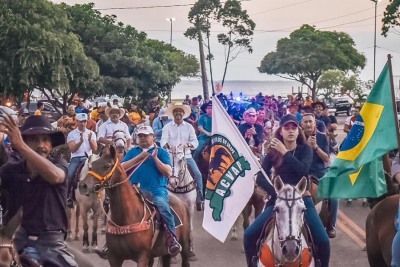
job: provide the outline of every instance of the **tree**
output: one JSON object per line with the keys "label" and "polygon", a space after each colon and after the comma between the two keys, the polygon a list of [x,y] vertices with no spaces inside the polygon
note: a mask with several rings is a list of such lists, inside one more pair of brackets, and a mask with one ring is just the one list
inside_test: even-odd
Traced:
{"label": "tree", "polygon": [[393,0],[388,4],[384,13],[384,16],[382,20],[383,24],[382,29],[382,35],[387,36],[388,32],[391,27],[400,26],[400,11],[399,13],[400,0]]}
{"label": "tree", "polygon": [[254,32],[255,24],[253,20],[251,20],[246,10],[242,10],[240,1],[234,0],[227,0],[222,9],[220,9],[217,17],[219,21],[222,21],[222,25],[228,29],[227,33],[218,34],[218,42],[225,46],[226,50],[225,57],[225,65],[223,77],[222,82],[222,86],[224,85],[228,64],[235,59],[236,59],[239,54],[245,51],[251,54],[253,50],[251,45],[252,37]]}
{"label": "tree", "polygon": [[[222,86],[224,83],[229,63],[235,59],[241,53],[245,51],[252,53],[251,42],[255,24],[250,18],[246,10],[242,9],[240,1],[236,0],[227,0],[222,6],[219,0],[198,0],[191,9],[188,16],[190,24],[194,24],[183,34],[190,39],[197,39],[199,42],[200,58],[204,58],[202,47],[205,46],[208,53],[206,58],[209,62],[210,74],[212,88],[212,92],[215,93],[214,88],[212,62],[214,58],[210,44],[211,32],[211,27],[218,24],[226,29],[226,33],[221,33],[217,35],[217,39],[220,44],[224,45],[225,49],[225,57],[224,59],[225,65],[222,82]],[[206,77],[205,62],[201,61],[202,66],[203,86],[204,99],[208,98],[208,90],[204,81],[204,77]],[[206,35],[203,43],[202,34]]]}
{"label": "tree", "polygon": [[258,69],[260,73],[273,74],[283,78],[297,81],[309,87],[312,93],[312,99],[315,100],[317,89],[317,81],[324,71],[335,69],[346,71],[354,71],[365,66],[366,58],[355,49],[355,44],[353,40],[348,34],[341,32],[320,31],[309,25],[303,25],[300,29],[296,30],[290,34],[289,38],[280,39],[277,44],[276,52],[269,52],[263,59]]}
{"label": "tree", "polygon": [[18,102],[22,101],[22,95],[26,92],[32,92],[34,88],[53,90],[60,92],[66,92],[98,76],[98,65],[86,56],[78,36],[69,32],[69,21],[66,13],[56,5],[46,0],[24,0],[18,1],[6,0],[1,2],[0,7],[0,64],[2,71],[0,75],[0,87],[3,94],[15,96]]}
{"label": "tree", "polygon": [[124,97],[130,96],[141,102],[145,103],[155,95],[167,95],[175,84],[179,82],[182,76],[192,76],[198,74],[198,64],[195,58],[167,44],[154,40],[148,39],[145,33],[137,31],[134,27],[118,22],[115,15],[103,15],[95,9],[93,4],[88,4],[69,6],[63,3],[63,8],[68,12],[72,25],[72,31],[81,37],[81,41],[84,45],[86,54],[97,62],[100,68],[100,86],[94,91],[94,95],[114,94]]}
{"label": "tree", "polygon": [[365,101],[368,95],[368,92],[372,89],[373,81],[362,81],[359,76],[359,72],[350,75],[346,75],[343,71],[337,70],[330,70],[323,73],[318,81],[318,89],[323,91],[322,95],[323,95],[325,99],[330,99],[338,95],[343,96],[345,95],[353,99],[354,103],[359,104]]}

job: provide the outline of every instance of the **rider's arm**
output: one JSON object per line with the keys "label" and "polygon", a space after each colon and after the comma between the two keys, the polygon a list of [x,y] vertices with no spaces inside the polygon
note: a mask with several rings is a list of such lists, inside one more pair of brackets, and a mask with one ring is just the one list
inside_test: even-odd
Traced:
{"label": "rider's arm", "polygon": [[169,154],[165,150],[161,148],[157,148],[157,156],[153,156],[153,159],[155,163],[157,168],[163,176],[168,177],[170,177],[172,174],[172,169],[170,165],[170,158]]}
{"label": "rider's arm", "polygon": [[315,149],[314,147],[314,150],[318,156],[322,159],[324,163],[328,163],[330,161],[329,152],[329,147],[328,140],[326,135],[317,135],[317,145]]}
{"label": "rider's arm", "polygon": [[297,184],[300,178],[304,176],[308,176],[310,168],[312,163],[313,157],[313,152],[311,146],[307,145],[302,146],[298,145],[293,155],[291,151],[286,152],[283,156],[283,161],[282,166],[286,166],[292,170],[293,174],[293,179],[289,178],[284,183]]}
{"label": "rider's arm", "polygon": [[105,139],[106,135],[106,128],[107,122],[104,122],[104,123],[100,125],[98,133],[98,142],[104,144],[108,144],[113,145],[112,140],[108,140],[106,137]]}
{"label": "rider's arm", "polygon": [[95,132],[92,131],[92,135],[90,141],[89,139],[89,144],[91,149],[93,152],[97,151],[97,145],[96,136]]}
{"label": "rider's arm", "polygon": [[121,165],[125,171],[127,171],[129,170],[137,164],[142,161],[149,155],[148,153],[144,151],[137,155],[135,154],[137,153],[134,149],[129,150],[123,159]]}
{"label": "rider's arm", "polygon": [[160,142],[160,146],[163,147],[168,143],[168,141],[170,138],[169,134],[170,124],[166,124],[162,130],[162,134]]}
{"label": "rider's arm", "polygon": [[79,149],[83,142],[84,141],[80,139],[79,142],[75,142],[73,136],[75,132],[76,131],[72,131],[68,134],[67,139],[67,143],[69,150],[70,148],[71,153],[73,153],[77,151]]}
{"label": "rider's arm", "polygon": [[197,135],[196,137],[195,131],[192,125],[188,125],[190,126],[189,129],[189,138],[188,142],[191,146],[190,147],[191,150],[195,150],[198,146],[199,143],[198,142]]}
{"label": "rider's arm", "polygon": [[[266,178],[262,172],[259,172],[256,179],[256,184],[260,186],[263,189],[269,194],[274,194],[275,190],[273,186],[269,183],[267,182]],[[271,161],[271,154],[267,154],[263,161],[262,166],[263,169],[268,176],[271,177],[271,170],[272,166]]]}

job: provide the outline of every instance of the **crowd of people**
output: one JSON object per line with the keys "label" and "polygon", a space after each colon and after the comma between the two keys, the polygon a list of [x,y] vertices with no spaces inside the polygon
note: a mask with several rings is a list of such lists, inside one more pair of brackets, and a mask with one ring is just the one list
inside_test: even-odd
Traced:
{"label": "crowd of people", "polygon": [[[176,255],[181,249],[176,237],[174,224],[168,202],[167,184],[171,171],[171,161],[167,151],[173,146],[184,146],[186,160],[195,178],[199,202],[203,201],[204,187],[201,173],[197,165],[202,155],[201,151],[210,140],[212,133],[212,102],[187,95],[183,102],[161,107],[157,97],[153,98],[143,110],[135,101],[124,108],[116,99],[111,103],[99,103],[94,107],[86,107],[82,101],[68,107],[67,112],[51,126],[48,118],[42,115],[43,104],[38,102],[36,114],[30,116],[27,109],[19,110],[17,123],[9,117],[3,117],[0,129],[5,144],[10,147],[11,154],[8,161],[0,170],[3,188],[15,197],[7,199],[7,219],[11,218],[21,206],[23,210],[22,224],[16,235],[16,244],[19,252],[28,254],[38,261],[54,263],[54,266],[78,266],[62,242],[68,226],[64,207],[73,205],[71,181],[79,164],[93,153],[97,153],[103,146],[113,144],[113,136],[116,131],[123,132],[128,140],[125,147],[126,155],[122,161],[125,169],[143,161],[142,172],[138,171],[130,179],[131,183],[140,183],[143,189],[152,192],[166,228],[169,254]],[[328,171],[332,158],[338,151],[340,145],[336,140],[337,122],[335,117],[330,114],[324,101],[313,102],[310,97],[290,96],[285,100],[280,97],[264,96],[260,93],[247,104],[221,94],[217,96],[238,128],[244,139],[262,162],[262,167],[268,175],[272,176],[272,170],[282,178],[283,182],[295,185],[305,175],[317,181]],[[330,218],[326,228],[322,225],[310,196],[306,194],[303,198],[307,208],[305,218],[310,227],[322,267],[329,265],[329,239],[336,236],[336,222],[339,203],[336,199],[329,200]],[[244,245],[248,266],[254,266],[257,250],[256,244],[265,221],[271,217],[276,191],[259,175],[256,183],[270,195],[264,211],[245,232]],[[344,131],[349,132],[361,107],[355,106],[354,115],[346,120]],[[54,147],[65,149],[63,153],[51,153]],[[154,179],[150,183],[143,175],[143,170]],[[52,247],[50,252],[45,252],[46,246]]]}

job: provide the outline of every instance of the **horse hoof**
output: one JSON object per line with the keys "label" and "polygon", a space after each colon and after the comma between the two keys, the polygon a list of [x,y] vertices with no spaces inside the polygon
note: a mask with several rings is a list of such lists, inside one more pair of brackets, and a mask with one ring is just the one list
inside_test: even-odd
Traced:
{"label": "horse hoof", "polygon": [[178,260],[176,256],[175,257],[171,257],[170,264],[177,264],[178,262]]}

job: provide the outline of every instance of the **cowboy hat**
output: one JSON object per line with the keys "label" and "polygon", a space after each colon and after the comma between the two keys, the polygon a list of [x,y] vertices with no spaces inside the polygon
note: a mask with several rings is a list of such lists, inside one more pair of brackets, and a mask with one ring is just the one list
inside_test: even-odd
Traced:
{"label": "cowboy hat", "polygon": [[111,105],[111,107],[107,107],[105,110],[105,113],[107,117],[110,117],[110,113],[115,110],[119,111],[120,114],[119,119],[123,117],[125,113],[125,110],[116,105]]}
{"label": "cowboy hat", "polygon": [[65,138],[64,134],[60,131],[54,131],[48,119],[43,116],[31,116],[26,119],[26,120],[22,126],[21,126],[20,130],[23,137],[37,135],[49,135],[51,139],[52,145],[54,147],[64,144],[65,144]]}
{"label": "cowboy hat", "polygon": [[176,109],[182,109],[184,112],[183,119],[184,119],[190,116],[191,112],[191,111],[190,107],[179,102],[178,102],[174,104],[169,106],[166,111],[168,115],[168,116],[173,117],[173,111]]}

